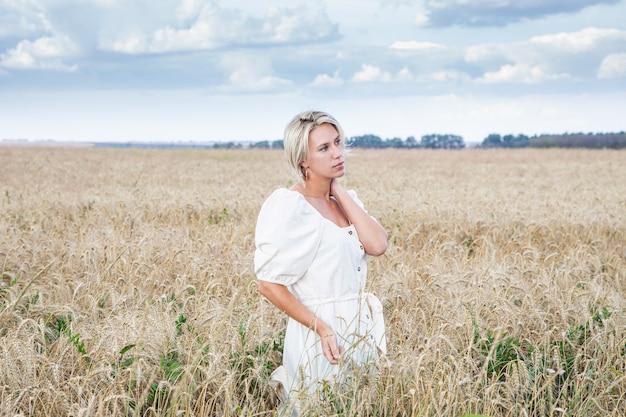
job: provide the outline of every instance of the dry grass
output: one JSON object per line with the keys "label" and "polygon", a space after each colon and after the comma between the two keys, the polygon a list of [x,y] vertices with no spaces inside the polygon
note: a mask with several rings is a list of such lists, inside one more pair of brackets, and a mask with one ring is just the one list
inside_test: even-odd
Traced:
{"label": "dry grass", "polygon": [[[276,187],[292,183],[279,151],[224,151],[0,148],[0,416],[145,416],[274,415],[276,401],[265,380],[278,361],[284,317],[257,294],[252,264],[255,218],[265,197]],[[617,151],[555,150],[371,151],[353,150],[344,184],[354,189],[390,232],[388,254],[371,261],[369,286],[384,302],[388,328],[389,358],[378,379],[352,387],[313,412],[325,415],[454,416],[472,413],[494,416],[620,416],[626,414],[626,153]]]}

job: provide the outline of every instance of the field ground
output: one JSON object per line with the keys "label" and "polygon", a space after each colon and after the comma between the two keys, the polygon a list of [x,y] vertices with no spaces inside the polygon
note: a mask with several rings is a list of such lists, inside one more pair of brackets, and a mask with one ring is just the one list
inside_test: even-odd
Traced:
{"label": "field ground", "polygon": [[[284,316],[257,294],[253,265],[255,215],[272,189],[293,183],[280,151],[142,150],[2,147],[0,157],[0,416],[223,416],[275,416],[276,398],[266,382],[270,371],[279,363]],[[386,255],[371,260],[368,287],[383,301],[387,323],[389,352],[376,379],[356,381],[348,390],[338,391],[311,414],[355,416],[459,416],[472,413],[493,416],[626,416],[626,152],[603,150],[510,150],[416,151],[354,149],[349,157],[344,185],[356,190],[370,212],[389,230],[390,244]]]}

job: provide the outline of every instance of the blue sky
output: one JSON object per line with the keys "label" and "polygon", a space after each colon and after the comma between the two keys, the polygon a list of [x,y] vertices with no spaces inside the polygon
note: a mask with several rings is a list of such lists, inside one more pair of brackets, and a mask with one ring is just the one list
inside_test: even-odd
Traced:
{"label": "blue sky", "polygon": [[235,0],[0,0],[0,139],[79,141],[215,141],[279,139],[288,120],[297,112],[311,108],[327,110],[337,117],[349,136],[371,133],[386,138],[448,133],[462,135],[468,143],[480,141],[490,133],[528,134],[574,132],[616,132],[626,128],[626,0],[329,0],[314,2],[268,0],[261,2]]}

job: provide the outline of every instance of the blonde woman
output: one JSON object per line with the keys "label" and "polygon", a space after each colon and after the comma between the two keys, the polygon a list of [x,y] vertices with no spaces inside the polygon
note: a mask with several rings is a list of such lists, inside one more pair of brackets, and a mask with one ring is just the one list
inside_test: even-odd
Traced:
{"label": "blonde woman", "polygon": [[377,298],[364,292],[367,273],[366,256],[381,256],[387,249],[387,233],[377,220],[368,214],[354,191],[346,191],[337,180],[345,174],[345,136],[338,122],[328,113],[317,111],[307,111],[295,116],[285,129],[284,144],[287,161],[299,180],[290,188],[277,188],[263,204],[258,217],[255,235],[255,268],[260,293],[289,317],[285,338],[282,365],[272,374],[272,382],[279,387],[285,406],[295,406],[305,398],[319,397],[321,386],[344,381],[351,371],[368,369],[386,349],[382,308]]}

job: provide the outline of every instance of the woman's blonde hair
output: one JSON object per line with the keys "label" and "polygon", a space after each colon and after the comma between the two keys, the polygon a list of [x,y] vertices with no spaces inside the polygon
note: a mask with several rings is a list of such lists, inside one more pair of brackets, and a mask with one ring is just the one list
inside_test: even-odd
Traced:
{"label": "woman's blonde hair", "polygon": [[284,134],[284,147],[285,153],[289,166],[299,179],[306,180],[306,173],[300,164],[307,159],[309,150],[308,141],[310,132],[321,125],[327,123],[332,125],[337,132],[342,145],[345,145],[345,136],[343,130],[340,125],[334,117],[326,112],[318,111],[305,111],[296,115],[289,123],[286,127]]}

